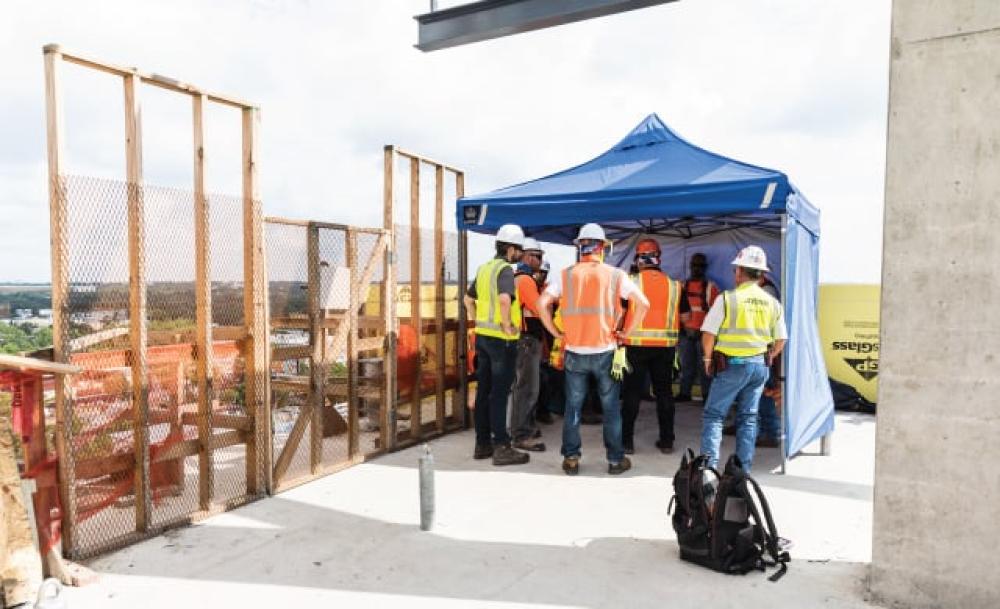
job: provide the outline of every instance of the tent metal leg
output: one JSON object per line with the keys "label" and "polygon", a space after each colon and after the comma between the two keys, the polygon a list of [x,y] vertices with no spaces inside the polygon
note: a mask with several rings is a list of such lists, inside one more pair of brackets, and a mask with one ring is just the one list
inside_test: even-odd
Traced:
{"label": "tent metal leg", "polygon": [[[787,470],[787,449],[788,423],[788,398],[786,378],[786,367],[785,362],[787,358],[782,356],[780,370],[781,402],[781,429],[779,447],[781,458],[780,474],[785,475]],[[780,288],[785,297],[783,303],[787,301],[788,279],[787,242],[787,215],[782,213],[781,220],[781,284]],[[785,313],[787,320],[787,309]]]}
{"label": "tent metal leg", "polygon": [[821,437],[820,442],[820,449],[821,455],[826,456],[830,456],[832,453],[832,432],[831,432]]}

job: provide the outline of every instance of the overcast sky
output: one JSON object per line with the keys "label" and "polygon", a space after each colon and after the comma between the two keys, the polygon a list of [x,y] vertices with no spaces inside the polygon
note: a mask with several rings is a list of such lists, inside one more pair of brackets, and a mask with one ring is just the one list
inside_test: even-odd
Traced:
{"label": "overcast sky", "polygon": [[[821,282],[878,282],[880,273],[890,0],[687,0],[597,20],[426,54],[414,49],[418,28],[412,16],[427,10],[427,0],[261,0],[81,1],[7,0],[0,31],[0,280],[49,280],[42,45],[53,42],[83,54],[169,76],[252,101],[262,108],[260,179],[267,214],[367,225],[381,225],[382,146],[391,142],[467,169],[467,192],[479,192],[537,177],[587,160],[607,149],[645,116],[654,111],[685,138],[715,152],[785,172],[823,213]],[[124,173],[121,87],[118,80],[70,66],[65,69],[67,173],[120,179]],[[191,188],[190,101],[155,90],[143,93],[145,176],[150,183]],[[214,109],[208,114],[208,189],[224,193],[239,193],[239,118],[234,111]]]}

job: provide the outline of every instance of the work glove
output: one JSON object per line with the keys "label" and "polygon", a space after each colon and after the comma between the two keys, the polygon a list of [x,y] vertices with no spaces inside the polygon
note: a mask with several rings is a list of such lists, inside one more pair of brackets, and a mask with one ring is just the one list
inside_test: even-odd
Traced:
{"label": "work glove", "polygon": [[610,374],[613,379],[617,381],[621,381],[626,373],[632,372],[628,362],[625,347],[618,347],[615,351]]}

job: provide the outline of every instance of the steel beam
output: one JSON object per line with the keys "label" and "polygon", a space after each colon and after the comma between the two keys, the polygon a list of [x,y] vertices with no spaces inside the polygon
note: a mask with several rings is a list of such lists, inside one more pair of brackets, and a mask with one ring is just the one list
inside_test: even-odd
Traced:
{"label": "steel beam", "polygon": [[672,2],[677,0],[481,0],[414,17],[419,23],[419,41],[416,47],[426,52],[512,35]]}

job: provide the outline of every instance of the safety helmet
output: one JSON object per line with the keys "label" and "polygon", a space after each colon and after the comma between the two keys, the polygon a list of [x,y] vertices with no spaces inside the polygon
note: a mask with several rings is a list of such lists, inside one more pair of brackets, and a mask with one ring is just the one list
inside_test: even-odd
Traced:
{"label": "safety helmet", "polygon": [[767,262],[766,254],[761,247],[751,245],[742,249],[731,264],[737,266],[764,271],[770,271]]}
{"label": "safety helmet", "polygon": [[582,240],[591,240],[606,241],[605,233],[602,227],[595,223],[588,223],[582,226],[574,243],[577,243]]}
{"label": "safety helmet", "polygon": [[540,253],[538,254],[544,253],[538,241],[530,237],[524,239],[522,247],[524,251],[534,251]]}
{"label": "safety helmet", "polygon": [[645,238],[640,240],[636,246],[635,254],[638,256],[646,254],[650,254],[658,256],[661,254],[661,249],[657,241],[651,238]]}
{"label": "safety helmet", "polygon": [[515,224],[505,224],[499,228],[496,234],[496,241],[498,242],[511,244],[519,247],[523,247],[525,241],[525,237],[522,228]]}

